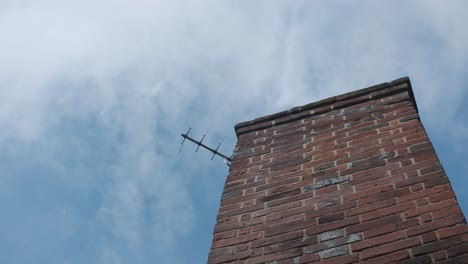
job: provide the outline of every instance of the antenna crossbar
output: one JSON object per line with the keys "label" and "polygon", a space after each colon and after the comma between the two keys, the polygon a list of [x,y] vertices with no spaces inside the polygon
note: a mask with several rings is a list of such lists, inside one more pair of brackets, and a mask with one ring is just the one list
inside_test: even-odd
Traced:
{"label": "antenna crossbar", "polygon": [[231,157],[229,157],[219,152],[218,153],[218,149],[221,144],[221,142],[216,149],[213,149],[206,145],[202,143],[203,140],[205,136],[205,134],[202,138],[202,140],[198,141],[188,136],[188,131],[186,134],[182,134],[180,135],[184,138],[184,142],[186,139],[198,145],[196,152],[197,150],[198,152],[199,147],[202,147],[213,153],[213,155],[212,160],[216,154],[217,155],[228,161],[229,163],[232,161]]}

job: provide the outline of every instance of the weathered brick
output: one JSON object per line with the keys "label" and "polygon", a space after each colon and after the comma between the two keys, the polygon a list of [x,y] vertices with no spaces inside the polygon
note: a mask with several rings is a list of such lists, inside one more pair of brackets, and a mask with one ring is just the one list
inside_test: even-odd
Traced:
{"label": "weathered brick", "polygon": [[344,212],[340,212],[332,214],[331,214],[319,217],[319,224],[321,224],[336,221],[344,219]]}
{"label": "weathered brick", "polygon": [[461,241],[459,242],[464,244],[461,244],[454,247],[450,247],[447,251],[448,257],[453,257],[458,256],[463,254],[468,253],[468,243],[464,243]]}
{"label": "weathered brick", "polygon": [[320,181],[316,183],[310,185],[304,186],[304,192],[308,192],[314,190],[326,187],[331,185],[345,182],[349,181],[350,177],[348,176],[344,176],[342,177],[338,177]]}
{"label": "weathered brick", "polygon": [[348,247],[346,246],[342,246],[338,247],[329,249],[319,252],[319,256],[320,255],[322,259],[325,259],[342,255],[347,254],[348,254]]}
{"label": "weathered brick", "polygon": [[340,203],[341,202],[341,198],[339,197],[334,197],[332,198],[323,200],[316,203],[316,205],[317,209],[318,209],[322,208],[336,205]]}
{"label": "weathered brick", "polygon": [[414,114],[410,115],[403,117],[399,119],[400,122],[404,122],[415,119],[419,119],[419,115],[417,114]]}
{"label": "weathered brick", "polygon": [[[305,230],[306,234],[310,236],[313,235],[324,232],[340,228],[342,228],[359,223],[359,218],[357,217],[350,217],[342,220],[324,224],[319,225],[309,228]],[[346,231],[348,232],[346,233],[354,233],[352,232]]]}
{"label": "weathered brick", "polygon": [[[299,256],[292,259],[292,263],[294,264],[311,263],[316,262],[320,260],[320,256],[317,254],[304,254],[306,255]],[[291,262],[286,262],[283,264],[291,264]]]}
{"label": "weathered brick", "polygon": [[328,240],[344,236],[344,230],[342,229],[336,229],[338,230],[334,230],[322,233],[323,234],[319,234],[319,240],[322,241]]}
{"label": "weathered brick", "polygon": [[297,239],[290,240],[284,241],[274,244],[269,245],[265,247],[264,248],[264,254],[268,254],[293,248],[299,248],[313,244],[317,244],[317,239],[316,235],[311,237],[301,237]]}
{"label": "weathered brick", "polygon": [[285,241],[291,240],[304,237],[303,236],[303,231],[301,230],[291,231],[293,232],[284,233],[279,235],[267,237],[253,241],[251,242],[251,246],[252,248],[263,247],[268,245],[275,244]]}
{"label": "weathered brick", "polygon": [[343,237],[331,240],[328,240],[318,244],[309,246],[304,248],[304,253],[312,253],[319,252],[324,250],[333,248],[352,243],[359,241],[363,238],[358,234],[352,234],[346,237]]}
{"label": "weathered brick", "polygon": [[294,190],[290,190],[283,192],[277,193],[267,196],[263,197],[259,199],[262,202],[266,202],[279,199],[290,196],[302,193],[300,189],[292,189]]}
{"label": "weathered brick", "polygon": [[426,149],[432,149],[432,144],[429,142],[425,142],[421,143],[414,145],[409,148],[410,152],[415,152]]}
{"label": "weathered brick", "polygon": [[221,200],[223,200],[236,197],[242,196],[243,192],[242,190],[238,190],[236,191],[235,191],[223,194]]}

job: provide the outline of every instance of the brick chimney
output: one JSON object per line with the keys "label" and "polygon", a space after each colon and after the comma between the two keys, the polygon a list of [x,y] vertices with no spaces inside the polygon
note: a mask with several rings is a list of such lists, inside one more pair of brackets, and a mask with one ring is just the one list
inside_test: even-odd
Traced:
{"label": "brick chimney", "polygon": [[271,264],[294,263],[353,263],[357,262],[378,263],[468,263],[468,228],[448,179],[418,116],[418,111],[409,78],[403,78],[320,101],[235,125],[238,141],[222,197],[208,263],[267,263]]}

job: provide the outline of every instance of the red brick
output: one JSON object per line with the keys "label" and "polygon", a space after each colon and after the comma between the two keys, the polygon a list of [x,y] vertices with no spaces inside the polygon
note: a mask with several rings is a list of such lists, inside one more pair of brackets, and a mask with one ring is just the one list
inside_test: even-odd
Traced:
{"label": "red brick", "polygon": [[229,211],[227,212],[221,213],[218,215],[218,219],[222,219],[228,217],[239,215],[248,212],[250,212],[262,209],[264,206],[264,204],[263,203],[259,203],[254,205],[238,209]]}
{"label": "red brick", "polygon": [[395,232],[370,239],[366,239],[362,241],[355,243],[351,245],[353,252],[362,250],[367,248],[374,247],[398,240],[404,239],[405,237],[404,231],[398,231],[400,232]]}
{"label": "red brick", "polygon": [[316,221],[312,220],[300,220],[302,221],[290,222],[282,223],[276,226],[269,228],[265,229],[264,234],[265,232],[265,237],[271,236],[279,234],[306,228],[316,225]]}
{"label": "red brick", "polygon": [[265,192],[256,192],[258,193],[254,193],[246,195],[245,195],[238,197],[227,199],[221,201],[221,206],[224,206],[232,204],[239,203],[243,201],[254,199],[265,196]]}
{"label": "red brick", "polygon": [[225,239],[213,241],[212,246],[212,248],[216,248],[223,247],[227,246],[234,245],[250,241],[261,238],[263,234],[259,233],[250,233],[252,234],[247,234],[239,236],[232,238]]}
{"label": "red brick", "polygon": [[410,254],[409,254],[408,250],[404,250],[396,252],[389,254],[387,254],[383,256],[369,259],[365,261],[362,261],[359,263],[372,264],[376,263],[381,264],[390,263],[394,263],[397,261],[398,261],[410,258]]}
{"label": "red brick", "polygon": [[425,213],[432,212],[445,208],[454,204],[456,204],[456,200],[448,200],[440,202],[431,204],[413,209],[406,210],[404,215],[408,218],[409,218],[421,215]]}
{"label": "red brick", "polygon": [[261,247],[286,241],[294,239],[303,237],[303,231],[301,230],[291,231],[293,232],[284,233],[279,235],[267,237],[253,241],[252,240],[251,247],[254,248]]}
{"label": "red brick", "polygon": [[282,241],[276,244],[269,245],[264,247],[263,254],[268,254],[280,251],[284,251],[293,248],[299,248],[313,244],[317,244],[317,239],[316,235],[311,237],[301,237],[296,239],[290,240]]}
{"label": "red brick", "polygon": [[290,209],[283,209],[282,211],[280,207],[284,207],[282,206],[277,206],[272,208],[279,208],[277,209],[272,209],[270,215],[269,213],[266,217],[266,222],[282,220],[292,216],[299,215],[304,215],[304,211],[305,212],[315,209],[311,206],[300,206]]}
{"label": "red brick", "polygon": [[375,186],[380,186],[388,184],[392,184],[404,180],[404,175],[400,174],[401,175],[396,175],[378,179],[368,182],[363,183],[355,186],[356,191],[364,191],[370,188],[377,187]]}
{"label": "red brick", "polygon": [[405,204],[400,204],[393,206],[388,207],[383,209],[371,212],[370,212],[360,215],[362,221],[368,221],[377,218],[381,218],[381,217],[397,213],[404,212],[413,208],[414,208],[414,204],[412,203],[403,203]]}
{"label": "red brick", "polygon": [[302,255],[302,251],[301,248],[296,248],[288,250],[285,251],[261,256],[252,258],[248,258],[245,263],[247,264],[262,263],[266,263],[266,262],[285,259],[292,258]]}
{"label": "red brick", "polygon": [[430,243],[425,243],[425,244],[411,249],[413,253],[414,256],[418,256],[422,255],[427,254],[441,250],[451,248],[464,242],[463,239],[461,239],[457,237],[453,237],[453,238],[448,239],[441,241],[441,240]]}
{"label": "red brick", "polygon": [[365,238],[366,239],[396,231],[406,229],[414,226],[419,225],[419,220],[414,218],[407,221],[403,221],[395,223],[387,224],[386,224],[382,226],[378,226],[375,228],[368,230],[364,231],[363,234]]}
{"label": "red brick", "polygon": [[252,219],[245,220],[241,222],[239,221],[239,217],[231,218],[232,219],[237,219],[237,221],[231,221],[228,223],[223,223],[223,225],[222,225],[218,223],[215,228],[215,233],[221,232],[238,229],[246,226],[257,225],[263,222],[263,219],[260,218]]}
{"label": "red brick", "polygon": [[361,232],[367,230],[373,229],[379,227],[390,224],[400,223],[402,219],[401,218],[398,213],[390,216],[382,217],[380,218],[375,220],[357,224],[357,225],[348,226],[346,230],[349,234]]}
{"label": "red brick", "polygon": [[322,224],[335,221],[342,220],[344,217],[344,212],[339,212],[337,213],[331,214],[319,217],[319,221],[318,219],[319,224]]}
{"label": "red brick", "polygon": [[447,251],[448,257],[453,257],[458,256],[463,254],[468,253],[468,243],[463,243],[463,244],[455,246],[456,247],[450,247]]}
{"label": "red brick", "polygon": [[449,227],[448,227],[441,229],[440,229],[437,231],[439,239],[443,239],[461,234],[468,234],[468,225],[464,224],[463,224],[455,226]]}
{"label": "red brick", "polygon": [[341,204],[334,206],[309,211],[305,213],[306,220],[307,219],[313,218],[317,217],[333,213],[333,212],[342,211],[351,208],[355,207],[355,202],[347,202],[349,203]]}
{"label": "red brick", "polygon": [[383,201],[392,199],[391,198],[403,196],[404,195],[410,193],[410,192],[409,188],[402,188],[400,189],[384,192],[366,197],[358,200],[358,205],[361,206],[365,204],[372,203],[379,201]]}
{"label": "red brick", "polygon": [[415,237],[404,240],[402,240],[383,245],[374,247],[363,251],[360,254],[361,259],[363,259],[363,260],[378,256],[385,254],[391,253],[402,249],[409,248],[413,247],[417,245],[420,245],[420,239],[416,237]]}
{"label": "red brick", "polygon": [[[428,189],[419,189],[418,191],[408,194],[398,197],[398,201],[401,203],[427,197],[434,194],[439,193],[450,188],[450,186],[446,184],[447,185],[441,185]],[[415,185],[412,186],[419,186],[419,184]]]}
{"label": "red brick", "polygon": [[252,256],[252,250],[245,250],[247,251],[238,252],[234,252],[230,254],[226,254],[217,256],[209,257],[208,262],[208,263],[213,264],[224,263],[231,262],[235,260],[242,259],[249,257],[251,254]]}
{"label": "red brick", "polygon": [[435,261],[439,261],[444,260],[447,258],[447,255],[445,250],[439,250],[441,251],[437,251],[432,254]]}
{"label": "red brick", "polygon": [[[306,229],[305,231],[308,236],[314,235],[328,231],[353,225],[358,223],[359,221],[358,217],[350,217],[342,220],[323,224]],[[350,232],[347,233],[351,234]]]}
{"label": "red brick", "polygon": [[[274,216],[276,212],[289,212],[289,210],[295,210],[302,205],[302,201],[295,201],[289,203],[278,205],[280,206],[274,206],[265,208],[261,210],[255,211],[251,213],[253,218],[268,215],[268,217]],[[292,213],[288,215],[292,215],[295,213]],[[303,209],[298,209],[301,210]],[[304,211],[299,211],[302,212]]]}
{"label": "red brick", "polygon": [[445,218],[441,219],[437,221],[431,222],[430,224],[413,227],[407,230],[407,236],[413,236],[421,234],[426,232],[435,230],[454,225],[459,224],[466,223],[461,215],[455,215]]}
{"label": "red brick", "polygon": [[461,215],[462,213],[460,208],[457,203],[454,203],[453,205],[443,209],[435,211],[431,213],[433,220],[437,220],[452,215]]}
{"label": "red brick", "polygon": [[[295,259],[296,263],[294,264],[298,263],[302,264],[307,263],[314,263],[320,260],[320,258],[318,254],[308,254],[304,255],[297,257],[293,259],[293,264]],[[284,264],[289,264],[292,262],[287,262]]]}
{"label": "red brick", "polygon": [[[347,195],[343,197],[343,201],[345,202],[350,201],[354,201],[360,198],[371,196],[371,195],[380,193],[385,192],[391,190],[393,190],[393,186],[391,185],[383,185],[385,186],[380,186],[373,188],[369,189],[365,192],[358,192]],[[354,175],[353,179],[353,183],[355,182],[354,180],[356,179],[356,175]]]}
{"label": "red brick", "polygon": [[447,191],[433,195],[429,196],[429,201],[432,203],[434,203],[445,200],[454,199],[455,197],[454,192],[451,190],[449,190]]}
{"label": "red brick", "polygon": [[352,255],[347,255],[331,258],[325,260],[321,260],[320,263],[323,264],[346,264],[353,263],[357,261],[358,261],[358,255],[356,254],[350,254]]}
{"label": "red brick", "polygon": [[390,206],[397,204],[395,199],[389,199],[387,200],[379,201],[374,203],[368,204],[363,205],[355,208],[349,209],[347,212],[347,216],[351,216],[361,214],[368,212],[370,212],[381,209]]}
{"label": "red brick", "polygon": [[226,212],[231,210],[238,209],[241,207],[241,203],[236,203],[238,204],[232,204],[220,207],[219,212],[220,213]]}
{"label": "red brick", "polygon": [[236,230],[233,230],[224,232],[218,233],[216,233],[213,238],[213,242],[214,241],[230,238],[236,236]]}

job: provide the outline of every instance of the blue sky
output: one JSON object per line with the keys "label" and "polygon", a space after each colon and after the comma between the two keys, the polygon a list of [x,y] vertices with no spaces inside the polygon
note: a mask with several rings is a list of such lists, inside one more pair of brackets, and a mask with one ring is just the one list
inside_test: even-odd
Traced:
{"label": "blue sky", "polygon": [[465,106],[468,96],[468,22],[466,1],[207,1],[108,1],[18,1],[2,0],[0,7],[0,263],[206,263],[220,197],[228,169],[219,158],[210,162],[211,155],[203,151],[194,154],[195,146],[187,143],[179,155],[180,134],[192,126],[193,136],[199,138],[208,131],[205,143],[214,146],[226,136],[221,151],[229,155],[236,142],[233,126],[237,123],[335,95],[406,76],[411,78],[423,123],[450,178],[464,213],[468,213],[468,162],[468,113]]}

